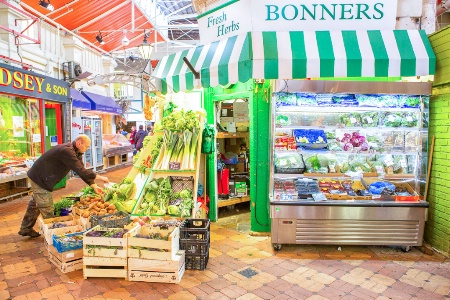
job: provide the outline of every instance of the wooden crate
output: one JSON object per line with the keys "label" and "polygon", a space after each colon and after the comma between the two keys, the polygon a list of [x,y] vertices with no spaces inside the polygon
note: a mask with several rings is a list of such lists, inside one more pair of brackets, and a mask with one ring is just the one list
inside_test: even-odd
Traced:
{"label": "wooden crate", "polygon": [[[128,234],[128,258],[133,258],[159,260],[163,261],[166,260],[175,260],[179,247],[180,229],[177,227],[173,227],[168,230],[162,230],[157,227],[142,226],[133,231]],[[169,236],[168,240],[147,239],[143,238],[135,238],[136,234],[147,235],[153,233],[159,233],[165,237],[170,230],[173,229]],[[139,247],[155,249],[156,250],[138,249],[133,249],[133,247]]]}
{"label": "wooden crate", "polygon": [[48,252],[48,257],[51,262],[63,273],[68,273],[74,271],[83,269],[83,254],[82,249],[80,249],[59,253],[55,247],[46,243],[46,247]]}
{"label": "wooden crate", "polygon": [[126,257],[118,257],[114,258],[110,257],[89,257],[83,256],[83,275],[86,280],[89,277],[98,277],[119,278],[123,278],[127,279],[127,266],[128,262]]}
{"label": "wooden crate", "polygon": [[59,235],[75,233],[84,231],[84,230],[83,226],[79,225],[75,225],[73,226],[69,226],[60,228],[50,229],[44,230],[44,235],[46,242],[50,245],[54,244],[53,243],[53,235],[59,236]]}
{"label": "wooden crate", "polygon": [[[60,233],[61,234],[69,232],[80,232],[78,231],[73,231],[79,228],[76,226],[79,225],[79,219],[75,219],[74,217],[69,215],[70,216],[59,217],[44,219],[39,215],[38,222],[39,230],[42,234],[49,245],[52,245],[52,236],[55,230],[63,228],[67,230]],[[53,223],[62,223],[68,225],[65,227],[52,229]]]}
{"label": "wooden crate", "polygon": [[[126,234],[121,238],[94,237],[87,236],[88,232],[99,230],[101,227],[98,225],[86,232],[83,236],[83,253],[84,257],[121,258],[127,259],[127,242],[128,234]],[[102,246],[113,247],[119,247],[115,249],[102,248]],[[139,227],[132,227],[132,229],[127,228],[131,232]],[[113,229],[112,227],[107,230]]]}
{"label": "wooden crate", "polygon": [[164,260],[153,260],[133,258],[128,258],[128,280],[131,281],[156,282],[171,283],[178,283],[180,282],[185,270],[185,253],[183,250],[179,250],[175,256],[175,260],[170,261]]}

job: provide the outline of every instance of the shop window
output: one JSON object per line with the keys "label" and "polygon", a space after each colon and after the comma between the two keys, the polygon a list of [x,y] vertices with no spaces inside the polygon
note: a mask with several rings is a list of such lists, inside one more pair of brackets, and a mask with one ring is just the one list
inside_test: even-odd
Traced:
{"label": "shop window", "polygon": [[0,95],[0,155],[4,158],[13,157],[18,158],[35,157],[41,155],[41,136],[39,112],[39,100],[35,99],[23,98],[11,96]]}

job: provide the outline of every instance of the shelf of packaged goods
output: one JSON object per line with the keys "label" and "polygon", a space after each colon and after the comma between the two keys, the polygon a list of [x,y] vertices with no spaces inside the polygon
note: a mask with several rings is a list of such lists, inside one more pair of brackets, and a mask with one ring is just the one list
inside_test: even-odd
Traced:
{"label": "shelf of packaged goods", "polygon": [[376,151],[359,151],[361,150],[353,151],[330,151],[321,149],[313,150],[308,150],[304,151],[300,150],[284,150],[275,149],[274,152],[276,154],[287,154],[291,153],[306,154],[325,154],[323,155],[330,154],[339,154],[352,155],[356,154],[361,155],[369,155],[369,156],[377,154],[386,155],[418,155],[418,151],[412,152],[414,151],[405,152],[397,151],[399,152],[391,151],[380,152]]}
{"label": "shelf of packaged goods", "polygon": [[24,174],[18,175],[14,175],[8,176],[4,178],[0,178],[0,183],[4,183],[18,180],[26,178],[28,178],[27,174],[26,173]]}
{"label": "shelf of packaged goods", "polygon": [[245,202],[249,202],[250,200],[250,196],[242,196],[244,197],[239,197],[231,198],[224,200],[219,200],[218,203],[218,207],[223,207],[236,204]]}
{"label": "shelf of packaged goods", "polygon": [[[285,179],[308,178],[337,178],[335,179],[342,178],[351,178],[352,176],[340,173],[324,173],[326,174],[319,173],[315,173],[293,174],[289,174],[285,173],[281,174],[274,173],[274,179]],[[414,179],[416,175],[412,174],[390,174],[380,175],[377,173],[362,173],[363,177],[370,177],[383,178],[387,180],[394,179]]]}
{"label": "shelf of packaged goods", "polygon": [[360,107],[350,106],[346,107],[336,106],[330,106],[326,107],[322,106],[281,106],[276,109],[276,112],[291,113],[296,113],[313,112],[311,113],[323,112],[328,109],[332,111],[325,111],[329,113],[344,112],[372,112],[376,111],[387,112],[420,112],[422,108],[396,108],[380,107],[382,108],[376,107]]}
{"label": "shelf of packaged goods", "polygon": [[422,130],[422,128],[412,127],[384,127],[380,126],[376,127],[354,127],[332,126],[309,126],[297,125],[299,126],[294,125],[284,126],[280,125],[276,125],[276,126],[275,130],[296,129],[313,129],[332,130],[355,131],[371,131],[375,132],[380,131],[392,131],[397,132],[399,131],[418,132]]}
{"label": "shelf of packaged goods", "polygon": [[234,133],[226,132],[218,132],[216,136],[217,139],[235,138],[247,138],[249,137],[249,133],[247,132],[238,132]]}

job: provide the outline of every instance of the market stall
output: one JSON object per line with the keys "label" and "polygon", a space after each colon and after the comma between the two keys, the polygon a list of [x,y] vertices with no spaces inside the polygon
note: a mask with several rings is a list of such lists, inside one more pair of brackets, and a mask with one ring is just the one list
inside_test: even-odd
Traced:
{"label": "market stall", "polygon": [[129,140],[122,134],[103,134],[102,139],[103,139],[102,143],[103,147],[104,163],[106,169],[114,166],[118,166],[127,163],[131,163],[134,149]]}
{"label": "market stall", "polygon": [[[90,92],[83,91],[79,91],[75,89],[71,89],[71,94],[73,101],[74,113],[72,119],[72,140],[80,134],[85,134],[89,136],[92,142],[92,146],[88,150],[83,156],[83,161],[86,168],[96,171],[109,167],[109,160],[112,155],[106,156],[104,151],[103,142],[103,134],[112,134],[113,115],[122,115],[122,110],[112,98]],[[121,156],[120,162],[123,161]],[[127,157],[124,161],[128,161]],[[124,153],[119,153],[123,156]]]}
{"label": "market stall", "polygon": [[[270,136],[273,114],[272,110],[273,102],[272,90],[283,92],[310,92],[318,95],[335,93],[348,94],[417,95],[422,96],[431,94],[430,86],[425,86],[419,81],[428,81],[435,71],[435,57],[423,30],[401,30],[396,28],[396,2],[383,1],[382,13],[377,19],[361,13],[355,18],[334,18],[332,10],[327,10],[327,4],[296,7],[283,1],[275,5],[262,1],[231,1],[203,13],[198,17],[202,40],[206,43],[194,49],[164,57],[155,71],[155,76],[160,78],[162,91],[172,88],[176,90],[189,89],[196,85],[195,76],[196,71],[200,78],[199,84],[205,89],[205,107],[208,113],[208,123],[215,125],[220,119],[215,102],[226,100],[245,99],[249,104],[249,128],[251,148],[259,150],[249,154],[250,168],[251,230],[256,231],[268,231],[277,232],[278,228],[273,227],[278,219],[278,204],[269,200],[273,195],[273,160],[274,142]],[[209,187],[216,187],[219,180],[217,176],[217,161],[215,155],[208,156]],[[211,200],[211,219],[215,221],[218,203],[214,188],[208,190]],[[419,235],[423,228],[423,223],[427,204],[423,202],[420,210],[420,218]],[[413,174],[408,174],[407,179],[422,179],[421,168],[415,168]],[[409,77],[410,84],[407,91],[401,87],[402,77]],[[298,118],[314,118],[309,112],[305,115],[298,111]],[[283,143],[290,144],[297,149],[301,147],[287,138]],[[315,85],[315,89],[303,89],[302,83]],[[332,81],[340,78],[349,81],[349,85]],[[344,9],[341,14],[350,16],[354,11]],[[314,124],[302,124],[307,127],[298,129],[314,129]],[[420,110],[409,113],[420,116],[425,112]],[[421,243],[421,236],[414,240],[411,245]],[[417,124],[416,132],[422,130],[422,121]],[[427,136],[424,132],[422,145],[426,145]],[[401,107],[397,107],[399,115],[405,115]],[[242,11],[251,11],[251,17],[244,15]],[[427,155],[416,155],[416,162]],[[191,62],[192,68],[184,65],[185,61]],[[369,110],[362,110],[364,114],[375,113]],[[274,245],[283,243],[274,238]],[[330,112],[339,112],[334,106]],[[377,214],[377,208],[373,208],[371,212]],[[363,85],[358,81],[372,82]],[[288,31],[295,25],[296,31]],[[347,4],[355,7],[361,4]],[[384,82],[378,86],[374,82]],[[344,86],[349,90],[338,89]],[[373,6],[368,2],[367,8]],[[377,106],[375,112],[380,113]]]}
{"label": "market stall", "polygon": [[0,199],[6,199],[28,193],[30,185],[26,173],[36,158],[52,147],[70,140],[70,112],[69,91],[69,83],[4,64],[0,64],[0,83],[2,87],[0,94]]}

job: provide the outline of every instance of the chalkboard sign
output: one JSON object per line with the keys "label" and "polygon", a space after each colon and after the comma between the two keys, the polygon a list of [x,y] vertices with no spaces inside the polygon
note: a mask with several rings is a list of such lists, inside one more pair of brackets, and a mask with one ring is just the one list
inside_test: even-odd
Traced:
{"label": "chalkboard sign", "polygon": [[169,170],[180,170],[180,163],[178,162],[169,162]]}

